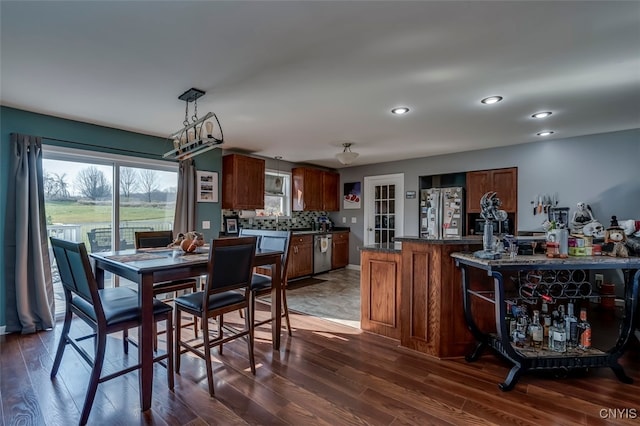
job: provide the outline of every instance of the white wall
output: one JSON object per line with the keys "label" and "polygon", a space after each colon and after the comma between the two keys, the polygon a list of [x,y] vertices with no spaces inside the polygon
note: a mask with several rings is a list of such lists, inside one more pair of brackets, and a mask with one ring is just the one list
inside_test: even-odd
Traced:
{"label": "white wall", "polygon": [[[559,193],[559,207],[570,207],[572,214],[577,202],[584,201],[592,207],[595,218],[607,226],[612,215],[617,215],[618,219],[632,218],[640,219],[640,128],[632,130],[537,142],[512,146],[365,166],[340,169],[341,183],[359,181],[364,182],[364,177],[394,173],[405,173],[405,191],[418,190],[418,176],[509,167],[518,167],[518,230],[539,230],[544,216],[533,215],[531,202],[538,193]],[[347,226],[351,226],[350,255],[350,264],[359,264],[359,248],[363,243],[363,208],[356,210],[343,210],[330,215],[337,225],[342,225],[342,217],[347,217]],[[419,199],[405,199],[404,235],[418,235]],[[351,224],[351,217],[356,217],[357,224]],[[367,146],[362,146],[358,151],[365,152]]]}

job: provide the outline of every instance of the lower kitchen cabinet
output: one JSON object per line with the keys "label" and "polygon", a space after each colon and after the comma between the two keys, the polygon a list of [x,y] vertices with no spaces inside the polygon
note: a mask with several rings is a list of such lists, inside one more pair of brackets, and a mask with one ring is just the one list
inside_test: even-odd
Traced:
{"label": "lower kitchen cabinet", "polygon": [[332,269],[342,268],[349,264],[349,232],[334,232],[332,235]]}
{"label": "lower kitchen cabinet", "polygon": [[368,250],[362,249],[361,254],[361,273],[360,277],[361,299],[361,329],[399,340],[401,338],[400,313],[401,304],[402,256],[399,251],[391,252]]}
{"label": "lower kitchen cabinet", "polygon": [[287,278],[291,279],[313,274],[313,235],[293,235],[289,253],[287,273]]}

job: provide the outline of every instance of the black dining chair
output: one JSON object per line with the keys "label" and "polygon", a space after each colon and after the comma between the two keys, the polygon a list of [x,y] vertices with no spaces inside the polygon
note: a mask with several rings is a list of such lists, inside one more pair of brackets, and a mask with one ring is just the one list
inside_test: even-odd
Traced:
{"label": "black dining chair", "polygon": [[[253,352],[253,339],[254,333],[252,315],[249,309],[251,279],[256,246],[256,237],[245,237],[241,238],[212,239],[208,260],[206,285],[204,291],[184,295],[174,299],[176,330],[175,372],[180,373],[180,354],[190,352],[205,360],[210,396],[214,396],[213,372],[211,360],[211,348],[238,338],[246,338],[251,370],[255,375],[255,364]],[[200,317],[202,322],[202,342],[181,341],[181,311]],[[224,314],[245,309],[247,312],[243,328],[234,327],[227,324],[223,326],[219,320],[218,334],[212,339],[209,332],[209,318],[222,317]]]}
{"label": "black dining chair", "polygon": [[[173,242],[173,233],[170,229],[165,231],[149,231],[135,232],[134,240],[135,240],[135,249],[167,247]],[[175,296],[177,291],[186,290],[190,290],[196,293],[198,283],[195,278],[184,279],[154,283],[153,288],[153,293],[154,297],[160,295],[173,293],[173,297],[162,299],[170,302]],[[166,331],[159,331],[154,337],[154,350],[157,350],[157,335]],[[197,319],[195,316],[193,323],[196,338],[198,334],[197,327]],[[191,323],[183,325],[188,327]]]}
{"label": "black dining chair", "polygon": [[[98,384],[140,368],[140,363],[125,368],[105,376],[101,376],[107,341],[107,335],[141,326],[141,311],[137,292],[127,287],[99,288],[92,270],[86,248],[84,243],[75,243],[51,237],[50,240],[65,295],[65,319],[51,374],[52,381],[57,374],[66,346],[71,345],[92,368],[84,404],[81,413],[80,424],[86,424],[89,416],[96,393]],[[154,358],[154,362],[166,360],[168,383],[169,389],[174,389],[173,353],[173,334],[167,333],[167,352]],[[172,307],[154,298],[153,310],[154,322],[166,320],[167,329],[172,330]],[[94,334],[73,339],[69,334],[74,314],[90,326]],[[93,357],[82,347],[80,342],[89,338],[95,338]]]}
{"label": "black dining chair", "polygon": [[[292,239],[292,235],[291,231],[260,230],[246,229],[241,229],[240,236],[256,236],[258,239],[258,247],[262,249],[275,250],[283,252],[281,259],[281,281],[282,317],[284,317],[289,336],[293,335],[292,334],[286,295],[287,281],[287,272],[289,255],[289,251]],[[259,296],[270,294],[272,285],[272,279],[269,275],[258,273],[254,273],[252,277],[251,290],[251,298],[250,307],[255,320],[255,304]],[[254,326],[258,326],[272,322],[275,318],[271,317],[264,320],[254,322]]]}

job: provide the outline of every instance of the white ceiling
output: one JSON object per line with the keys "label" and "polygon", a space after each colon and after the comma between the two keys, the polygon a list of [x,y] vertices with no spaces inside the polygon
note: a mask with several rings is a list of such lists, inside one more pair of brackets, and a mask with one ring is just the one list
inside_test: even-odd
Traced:
{"label": "white ceiling", "polygon": [[[225,149],[238,149],[266,157],[283,156],[284,160],[337,168],[341,166],[334,158],[344,141],[352,141],[353,150],[361,154],[353,165],[359,165],[538,141],[537,131],[552,129],[556,138],[640,128],[640,2],[590,1],[547,2],[537,1],[490,2],[486,1],[320,1],[86,2],[1,2],[1,101],[3,105],[164,137],[182,126],[185,104],[176,97],[192,86],[208,92],[198,103],[200,116],[211,110],[219,116],[225,135]],[[480,105],[480,98],[501,94],[505,101],[492,106]],[[402,105],[412,109],[407,116],[392,116],[389,109]],[[530,115],[543,109],[555,112],[546,120],[533,120]]]}

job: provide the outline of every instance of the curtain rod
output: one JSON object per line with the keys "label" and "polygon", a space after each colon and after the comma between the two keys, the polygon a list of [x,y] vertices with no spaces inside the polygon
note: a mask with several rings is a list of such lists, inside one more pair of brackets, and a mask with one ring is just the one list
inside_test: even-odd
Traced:
{"label": "curtain rod", "polygon": [[73,141],[68,140],[42,136],[43,141],[45,140],[55,142],[60,142],[67,143],[80,146],[94,148],[103,148],[109,151],[106,151],[115,154],[120,154],[124,153],[133,154],[139,154],[145,158],[151,158],[155,159],[164,160],[161,154],[154,154],[132,150],[114,148],[102,146]]}

